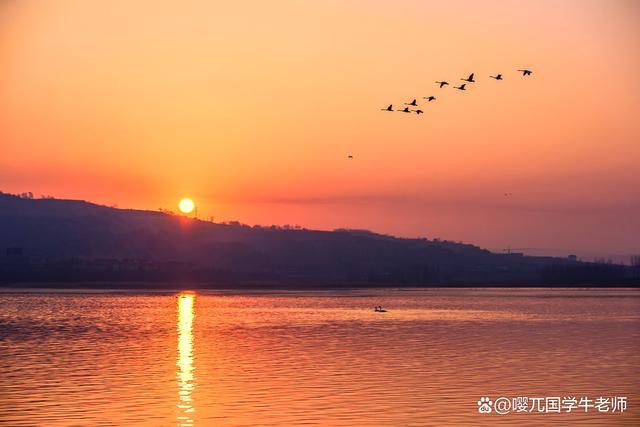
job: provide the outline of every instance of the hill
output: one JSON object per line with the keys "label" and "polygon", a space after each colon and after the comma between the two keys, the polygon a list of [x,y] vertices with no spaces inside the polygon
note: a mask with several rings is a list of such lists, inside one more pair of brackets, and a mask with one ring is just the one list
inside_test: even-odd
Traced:
{"label": "hill", "polygon": [[496,254],[473,245],[420,238],[398,238],[361,230],[324,231],[243,225],[238,223],[214,223],[161,212],[112,208],[78,200],[36,199],[0,193],[0,281],[122,281],[207,283],[211,286],[231,283],[238,285],[269,283],[308,285],[425,285],[444,284],[621,283],[633,277],[630,269],[622,266],[583,263],[561,258],[531,257],[520,254]]}

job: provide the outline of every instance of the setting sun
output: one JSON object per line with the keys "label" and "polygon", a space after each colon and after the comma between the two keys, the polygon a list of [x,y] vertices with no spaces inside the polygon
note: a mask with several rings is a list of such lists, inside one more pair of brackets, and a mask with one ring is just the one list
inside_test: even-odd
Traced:
{"label": "setting sun", "polygon": [[183,213],[187,214],[192,213],[195,207],[195,203],[189,198],[185,198],[181,199],[178,206],[180,211]]}

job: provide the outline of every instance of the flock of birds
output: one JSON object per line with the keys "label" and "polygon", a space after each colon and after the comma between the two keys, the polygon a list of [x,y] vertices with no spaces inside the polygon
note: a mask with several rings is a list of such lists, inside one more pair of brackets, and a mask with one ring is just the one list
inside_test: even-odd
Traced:
{"label": "flock of birds", "polygon": [[[403,104],[408,106],[399,110],[393,110],[393,104],[391,104],[386,108],[381,109],[382,111],[391,112],[415,113],[419,115],[424,113],[424,111],[420,109],[410,109],[410,107],[418,107],[417,98],[408,103]],[[459,86],[453,86],[453,88],[464,92],[468,83],[475,83],[474,77],[474,73],[472,73],[466,78],[459,79],[465,82]],[[533,71],[526,69],[519,69],[518,72],[521,72],[523,77],[530,76]],[[437,81],[435,82],[441,89],[447,86],[451,84],[446,81]],[[503,75],[501,74],[488,76],[491,78],[499,81],[503,80]],[[435,96],[431,95],[427,97],[423,97],[428,103],[436,100]]]}

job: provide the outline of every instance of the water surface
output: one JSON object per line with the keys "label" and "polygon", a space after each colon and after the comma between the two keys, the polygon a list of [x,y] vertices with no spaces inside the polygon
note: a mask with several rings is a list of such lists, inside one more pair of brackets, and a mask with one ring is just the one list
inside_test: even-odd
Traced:
{"label": "water surface", "polygon": [[[448,289],[412,290],[408,289],[304,292],[209,292],[1,291],[0,300],[0,423],[4,425],[82,426],[97,425],[202,426],[268,426],[313,425],[325,426],[532,425],[582,424],[597,425],[640,425],[640,293],[633,290],[514,290]],[[503,415],[477,413],[480,396],[590,396],[626,396],[629,408],[623,413],[576,412],[557,414],[522,413]],[[387,307],[388,313],[373,313],[374,304]]]}

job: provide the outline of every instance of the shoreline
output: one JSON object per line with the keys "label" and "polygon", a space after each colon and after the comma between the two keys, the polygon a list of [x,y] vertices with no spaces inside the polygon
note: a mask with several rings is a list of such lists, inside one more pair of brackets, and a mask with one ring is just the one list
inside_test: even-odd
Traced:
{"label": "shoreline", "polygon": [[190,283],[186,281],[161,283],[155,282],[14,282],[0,283],[0,292],[7,290],[91,290],[118,291],[157,291],[171,292],[208,290],[221,291],[340,291],[371,290],[400,290],[407,291],[430,290],[465,289],[523,289],[527,290],[540,289],[564,289],[577,290],[581,289],[598,290],[609,290],[618,289],[633,290],[640,289],[640,284],[634,283],[596,284],[568,284],[514,283],[470,283],[436,284],[427,285],[423,284],[374,284],[370,283],[352,284],[325,283],[309,284],[265,283],[246,282],[234,283],[227,282],[215,284],[211,283]]}

